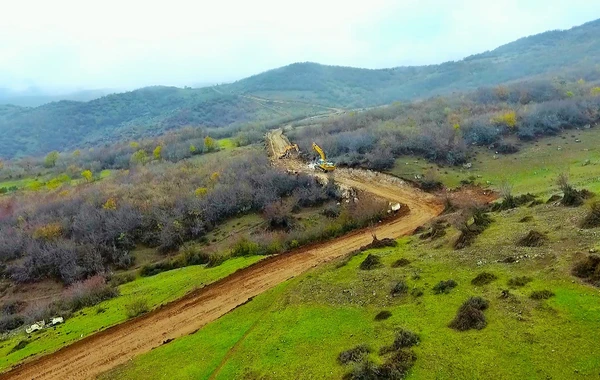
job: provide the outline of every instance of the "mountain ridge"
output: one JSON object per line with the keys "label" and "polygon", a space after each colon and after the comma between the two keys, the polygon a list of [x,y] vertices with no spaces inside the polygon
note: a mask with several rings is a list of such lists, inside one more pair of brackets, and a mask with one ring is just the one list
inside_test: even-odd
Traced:
{"label": "mountain ridge", "polygon": [[[224,127],[233,123],[258,122],[314,112],[307,105],[343,108],[355,108],[381,105],[397,101],[408,101],[535,77],[551,75],[575,76],[600,75],[600,67],[594,62],[600,62],[600,19],[562,31],[550,31],[522,38],[489,51],[467,57],[461,60],[423,66],[401,66],[383,69],[365,69],[343,66],[329,66],[311,62],[294,63],[245,78],[232,83],[200,88],[165,86],[151,86],[127,92],[107,95],[87,102],[67,101],[55,102],[32,108],[0,106],[0,157],[6,158],[42,154],[52,150],[69,150],[86,144],[105,143],[125,138],[141,138],[184,126]],[[276,110],[271,105],[251,99],[248,95],[290,103],[285,107]]]}

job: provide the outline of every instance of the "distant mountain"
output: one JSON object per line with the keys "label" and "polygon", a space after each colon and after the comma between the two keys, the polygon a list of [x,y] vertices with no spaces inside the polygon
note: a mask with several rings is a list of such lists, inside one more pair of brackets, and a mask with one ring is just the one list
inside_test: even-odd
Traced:
{"label": "distant mountain", "polygon": [[61,101],[61,100],[84,101],[88,101],[102,97],[115,92],[115,91],[106,89],[90,90],[84,90],[59,94],[55,94],[35,89],[23,91],[14,91],[6,89],[0,89],[0,105],[15,105],[25,107],[37,107],[48,103]]}
{"label": "distant mountain", "polygon": [[282,99],[297,99],[322,103],[330,105],[353,107],[383,104],[398,100],[407,100],[502,83],[527,77],[559,72],[599,70],[600,54],[600,19],[565,31],[551,31],[520,39],[491,51],[471,56],[459,61],[427,66],[403,67],[375,70],[321,65],[314,63],[297,63],[247,78],[226,86],[230,92],[249,94]]}
{"label": "distant mountain", "polygon": [[[403,67],[375,70],[321,65],[314,63],[297,63],[260,74],[229,84],[203,88],[151,87],[120,94],[109,95],[86,102],[68,101],[53,102],[34,108],[0,105],[0,157],[10,157],[42,154],[52,150],[67,150],[86,145],[106,143],[125,138],[134,139],[159,133],[185,125],[221,127],[234,123],[253,121],[264,121],[323,111],[317,105],[344,107],[359,107],[384,104],[399,100],[408,100],[506,82],[541,75],[600,75],[600,19],[565,31],[552,31],[520,39],[491,51],[468,57],[460,61],[428,66]],[[279,100],[293,101],[288,103]]]}

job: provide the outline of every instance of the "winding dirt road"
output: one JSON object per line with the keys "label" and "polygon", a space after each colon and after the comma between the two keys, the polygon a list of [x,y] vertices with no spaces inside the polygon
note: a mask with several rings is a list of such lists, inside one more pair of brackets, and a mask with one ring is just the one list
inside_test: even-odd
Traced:
{"label": "winding dirt road", "polygon": [[[359,230],[328,242],[305,247],[286,254],[271,257],[235,273],[230,276],[168,304],[148,314],[92,335],[51,354],[34,359],[3,374],[0,378],[23,379],[89,379],[156,347],[166,341],[190,334],[261,293],[316,266],[342,256],[371,242],[372,238],[369,230]],[[396,238],[411,232],[442,212],[443,206],[439,200],[404,183],[400,180],[386,175],[360,170],[339,170],[333,173],[335,180],[343,185],[363,190],[394,202],[400,202],[409,209],[402,217],[386,221],[378,225],[375,232],[379,238]],[[276,158],[285,144],[285,138],[278,132],[270,138],[270,149]],[[280,165],[295,170],[306,167],[298,161],[273,159]]]}

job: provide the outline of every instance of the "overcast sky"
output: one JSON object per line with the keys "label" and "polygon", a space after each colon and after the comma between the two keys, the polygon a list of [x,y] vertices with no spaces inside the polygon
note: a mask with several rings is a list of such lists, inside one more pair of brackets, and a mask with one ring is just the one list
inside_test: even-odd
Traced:
{"label": "overcast sky", "polygon": [[32,85],[48,88],[114,88],[125,89],[157,84],[182,86],[201,83],[231,81],[294,62],[310,61],[328,64],[373,68],[440,63],[491,49],[520,37],[554,29],[565,29],[600,17],[600,0],[392,0],[345,1],[329,0],[193,0],[105,0],[92,2],[83,0],[19,0],[3,2],[0,18],[0,87],[21,88]]}

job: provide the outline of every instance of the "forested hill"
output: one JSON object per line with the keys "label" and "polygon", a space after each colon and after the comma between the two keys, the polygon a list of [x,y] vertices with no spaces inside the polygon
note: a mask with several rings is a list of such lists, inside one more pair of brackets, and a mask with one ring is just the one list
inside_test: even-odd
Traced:
{"label": "forested hill", "polygon": [[315,63],[297,63],[244,79],[232,84],[227,88],[234,93],[250,93],[267,97],[303,99],[332,105],[353,107],[383,104],[398,100],[406,100],[501,83],[526,77],[556,73],[577,75],[581,72],[590,72],[590,68],[598,69],[600,58],[600,19],[565,31],[551,31],[520,39],[491,51],[471,56],[459,61],[427,66],[403,67],[375,70],[320,65]]}
{"label": "forested hill", "polygon": [[44,154],[53,150],[65,151],[86,146],[126,139],[136,139],[149,136],[155,136],[172,129],[185,126],[221,127],[242,122],[292,118],[296,115],[314,114],[320,110],[310,106],[294,104],[272,104],[234,94],[222,94],[212,88],[194,89],[156,86],[125,93],[110,95],[87,102],[65,101],[51,103],[35,108],[31,108],[8,105],[0,105],[0,158],[10,158],[19,156]]}
{"label": "forested hill", "polygon": [[[125,139],[133,139],[160,134],[167,130],[184,126],[222,127],[235,123],[289,119],[324,111],[314,104],[341,107],[360,107],[390,103],[397,100],[408,100],[483,86],[487,86],[538,75],[565,75],[570,77],[600,76],[600,19],[566,31],[552,31],[521,39],[488,52],[468,57],[460,61],[428,66],[404,67],[375,70],[320,65],[313,63],[298,63],[266,72],[228,85],[200,88],[151,87],[125,93],[107,96],[87,102],[61,101],[34,108],[0,105],[0,159],[43,154],[53,150],[67,150]],[[268,102],[260,98],[292,100],[296,103]]]}

